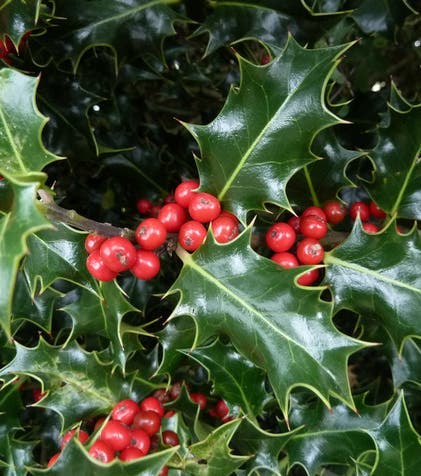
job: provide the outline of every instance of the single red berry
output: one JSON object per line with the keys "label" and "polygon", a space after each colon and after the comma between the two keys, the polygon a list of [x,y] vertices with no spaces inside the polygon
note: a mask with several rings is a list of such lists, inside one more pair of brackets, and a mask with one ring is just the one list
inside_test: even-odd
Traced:
{"label": "single red berry", "polygon": [[204,241],[206,237],[207,231],[203,224],[197,221],[191,220],[184,223],[180,228],[178,236],[178,241],[183,248],[188,251],[192,252],[196,250],[201,246]]}
{"label": "single red berry", "polygon": [[5,39],[5,43],[7,50],[7,54],[17,54],[17,50],[14,43],[9,36],[6,35]]}
{"label": "single red berry", "polygon": [[203,393],[199,392],[195,393],[192,393],[189,395],[191,400],[199,405],[200,410],[204,410],[207,404],[207,398]]}
{"label": "single red berry", "polygon": [[[65,449],[64,448],[73,437],[75,435],[76,431],[77,430],[73,429],[65,433],[62,438],[61,443],[61,449]],[[83,445],[89,438],[89,434],[83,430],[79,430],[77,434],[79,440]]]}
{"label": "single red berry", "polygon": [[102,235],[92,234],[88,234],[85,239],[84,246],[85,244],[85,249],[89,254],[96,250],[100,250],[99,249],[102,244],[108,238]]}
{"label": "single red berry", "polygon": [[378,219],[383,219],[387,216],[385,212],[373,201],[371,201],[369,205],[370,215]]}
{"label": "single red berry", "polygon": [[182,386],[182,382],[175,382],[171,387],[169,391],[170,398],[173,400],[177,399],[179,396],[181,392]]}
{"label": "single red berry", "polygon": [[284,268],[287,269],[296,267],[300,264],[299,263],[295,255],[289,252],[278,252],[280,253],[276,253],[271,257],[271,261],[272,260],[280,265]]}
{"label": "single red berry", "polygon": [[8,53],[7,47],[6,46],[2,40],[0,38],[0,59],[2,59],[6,57]]}
{"label": "single red berry", "polygon": [[161,246],[165,241],[167,237],[167,231],[164,225],[156,218],[147,218],[140,223],[136,229],[135,233],[136,239],[139,244],[143,249],[148,250],[153,250]]}
{"label": "single red berry", "polygon": [[111,281],[117,277],[118,273],[113,271],[109,268],[106,265],[98,250],[97,250],[88,255],[86,262],[86,266],[89,273],[96,279],[100,281]]}
{"label": "single red berry", "polygon": [[159,388],[153,392],[153,396],[159,400],[162,404],[169,402],[171,399],[169,394],[167,390],[163,388]]}
{"label": "single red berry", "polygon": [[260,60],[260,64],[263,65],[264,65],[268,64],[271,60],[271,58],[269,54],[268,53],[264,53],[261,58]]}
{"label": "single red berry", "polygon": [[42,392],[41,389],[42,388],[37,387],[32,389],[32,395],[34,402],[37,402],[41,400],[46,394],[46,392]]}
{"label": "single red berry", "polygon": [[338,224],[343,221],[346,215],[346,207],[341,203],[335,200],[333,200],[328,202],[323,206],[323,210],[326,216],[327,222],[331,224]]}
{"label": "single red berry", "polygon": [[142,451],[135,447],[129,446],[128,446],[119,453],[119,459],[122,461],[130,461],[135,460],[141,458],[146,455]]}
{"label": "single red berry", "polygon": [[368,205],[363,202],[358,201],[351,204],[349,211],[349,214],[352,220],[356,220],[356,219],[359,214],[361,222],[365,222],[369,220],[370,214],[370,210],[368,206]]}
{"label": "single red berry", "polygon": [[49,460],[47,464],[48,469],[49,468],[54,465],[58,458],[60,457],[61,453],[62,452],[57,452],[59,453],[54,454]]}
{"label": "single red berry", "polygon": [[294,244],[296,239],[296,234],[292,227],[286,223],[282,222],[278,222],[273,225],[267,230],[266,235],[266,241],[267,245],[272,251],[276,252],[280,252],[289,250]]}
{"label": "single red berry", "polygon": [[169,470],[167,466],[163,466],[160,471],[158,475],[159,476],[168,476],[169,472]]}
{"label": "single red berry", "polygon": [[131,430],[131,435],[130,446],[135,447],[141,451],[146,455],[149,451],[151,444],[151,439],[149,434],[142,429],[138,428]]}
{"label": "single red berry", "polygon": [[310,215],[314,215],[318,216],[325,221],[327,221],[327,217],[326,217],[325,213],[322,208],[315,206],[311,206],[307,208],[306,208],[301,215],[301,218]]}
{"label": "single red berry", "polygon": [[299,261],[303,264],[311,265],[320,263],[324,257],[324,251],[323,247],[319,241],[313,238],[305,238],[300,242],[298,243],[296,252]]}
{"label": "single red berry", "polygon": [[221,205],[218,199],[214,196],[208,193],[202,192],[196,192],[192,197],[189,204],[188,210],[190,215],[192,219],[203,223],[207,223],[215,219],[220,214],[221,210]]}
{"label": "single red berry", "polygon": [[226,243],[231,241],[237,237],[239,233],[238,222],[227,216],[220,216],[215,219],[211,222],[211,226],[215,240],[219,243]]}
{"label": "single red berry", "polygon": [[238,218],[232,213],[228,211],[224,210],[222,210],[220,214],[217,218],[224,217],[228,217],[235,221],[238,225],[239,221]]}
{"label": "single red berry", "polygon": [[215,410],[218,417],[222,419],[227,416],[228,416],[229,412],[229,409],[225,401],[221,399],[216,403]]}
{"label": "single red berry", "polygon": [[165,412],[164,417],[165,418],[171,418],[176,414],[175,410],[169,410]]}
{"label": "single red berry", "polygon": [[101,440],[96,440],[88,452],[93,458],[101,462],[106,463],[111,462],[115,457],[115,452],[108,444]]}
{"label": "single red berry", "polygon": [[300,230],[303,235],[310,238],[320,239],[325,236],[328,231],[327,222],[321,218],[317,215],[307,215],[300,218]]}
{"label": "single red berry", "polygon": [[366,233],[373,234],[377,233],[379,230],[379,228],[375,224],[368,222],[366,222],[362,224],[362,228],[364,229]]}
{"label": "single red berry", "polygon": [[175,446],[179,445],[179,439],[177,433],[171,430],[166,430],[162,432],[162,440],[164,445],[169,446]]}
{"label": "single red berry", "polygon": [[93,430],[95,432],[101,427],[106,420],[106,418],[104,417],[100,417],[95,423]]}
{"label": "single red berry", "polygon": [[149,215],[151,211],[152,207],[152,203],[149,199],[145,198],[139,198],[136,203],[136,207],[139,213],[143,215]]}
{"label": "single red berry", "polygon": [[135,429],[141,429],[145,431],[148,435],[152,435],[158,432],[161,425],[161,418],[156,412],[152,411],[145,411],[141,410],[135,415],[132,427]]}
{"label": "single red berry", "polygon": [[131,434],[129,428],[119,421],[113,420],[109,420],[105,425],[102,430],[99,438],[115,451],[120,451],[130,444]]}
{"label": "single red berry", "polygon": [[113,408],[111,414],[111,419],[119,421],[127,425],[132,425],[135,414],[140,410],[139,406],[135,401],[131,399],[124,399],[117,403]]}
{"label": "single red berry", "polygon": [[292,216],[287,220],[287,224],[288,224],[292,227],[296,234],[298,234],[300,231],[300,217],[296,216]]}
{"label": "single red berry", "polygon": [[161,264],[158,256],[152,251],[139,249],[136,253],[136,259],[135,263],[130,270],[134,276],[135,276],[139,279],[145,280],[149,280],[155,277],[159,273]]}
{"label": "single red berry", "polygon": [[195,180],[188,180],[180,183],[176,188],[174,194],[175,201],[184,208],[188,208],[191,199],[195,192],[193,191],[199,188],[199,183]]}
{"label": "single red berry", "polygon": [[182,224],[186,222],[187,218],[187,214],[185,209],[177,203],[168,203],[161,208],[158,215],[158,219],[165,227],[168,232],[178,232]]}
{"label": "single red berry", "polygon": [[101,245],[99,251],[100,255],[103,259],[106,266],[113,271],[118,273],[129,269],[136,263],[136,249],[132,243],[126,238],[118,236],[114,236],[104,241]]}
{"label": "single red berry", "polygon": [[165,411],[164,407],[159,399],[153,396],[149,396],[151,397],[145,397],[140,404],[140,409],[146,411],[153,411],[157,413],[162,418],[165,412]]}
{"label": "single red berry", "polygon": [[214,408],[210,408],[208,411],[209,416],[210,416],[215,419],[219,418],[218,413],[217,415],[216,407],[212,407]]}
{"label": "single red berry", "polygon": [[297,283],[300,285],[304,286],[308,286],[312,284],[318,279],[319,275],[319,270],[320,269],[316,268],[312,269],[307,272],[303,274],[297,279]]}

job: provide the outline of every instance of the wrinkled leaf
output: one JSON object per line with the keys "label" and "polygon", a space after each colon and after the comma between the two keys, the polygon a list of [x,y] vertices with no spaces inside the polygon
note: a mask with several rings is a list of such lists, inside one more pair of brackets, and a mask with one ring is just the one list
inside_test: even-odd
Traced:
{"label": "wrinkled leaf", "polygon": [[343,243],[325,255],[324,261],[327,265],[325,279],[331,289],[336,309],[346,308],[358,313],[375,317],[388,331],[397,348],[401,349],[403,341],[408,336],[421,334],[421,323],[419,318],[421,305],[421,276],[419,272],[421,264],[421,240],[415,229],[410,235],[398,235],[393,222],[380,234],[367,234],[362,230],[361,223],[357,221],[351,233]]}
{"label": "wrinkled leaf", "polygon": [[248,210],[263,209],[266,202],[271,202],[288,209],[290,205],[285,190],[287,182],[300,169],[315,160],[309,150],[313,138],[320,130],[341,121],[324,107],[323,94],[327,80],[335,65],[336,59],[348,48],[343,46],[314,50],[308,50],[301,47],[290,37],[287,45],[282,53],[266,66],[256,66],[239,57],[241,73],[241,83],[239,88],[232,88],[224,107],[218,116],[207,126],[185,125],[200,145],[201,157],[197,164],[202,188],[219,197],[225,207],[232,211],[244,222]]}
{"label": "wrinkled leaf", "polygon": [[285,270],[272,261],[255,253],[249,246],[250,227],[234,241],[225,245],[219,245],[209,235],[204,245],[192,255],[180,249],[178,253],[184,264],[182,271],[170,291],[180,293],[180,302],[171,316],[192,315],[197,323],[197,333],[193,349],[211,335],[225,334],[229,336],[236,349],[248,359],[266,371],[283,412],[287,414],[289,393],[294,386],[304,385],[312,389],[328,404],[329,394],[336,394],[352,405],[346,373],[346,363],[349,355],[364,345],[339,333],[331,323],[331,304],[320,300],[320,290],[293,286],[294,278],[303,271],[295,269]]}

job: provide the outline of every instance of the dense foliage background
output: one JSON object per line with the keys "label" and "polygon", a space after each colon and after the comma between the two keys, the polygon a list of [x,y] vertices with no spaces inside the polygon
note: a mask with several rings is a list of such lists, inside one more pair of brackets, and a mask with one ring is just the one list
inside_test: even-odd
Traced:
{"label": "dense foliage background", "polygon": [[[166,464],[171,474],[390,475],[416,474],[420,465],[421,399],[421,242],[416,220],[421,219],[421,120],[419,71],[421,48],[419,2],[399,0],[172,1],[118,0],[11,0],[0,3],[0,239],[0,468],[4,475],[48,474],[155,475]],[[142,218],[135,205],[140,197],[160,204],[183,179],[199,177],[202,190],[219,196],[224,209],[234,212],[242,222],[243,233],[233,242],[220,246],[209,234],[204,245],[192,255],[169,247],[161,252],[162,272],[151,281],[140,281],[127,272],[107,284],[96,281],[86,271],[85,232],[100,230],[85,218],[134,230]],[[164,424],[178,432],[181,445],[160,450],[132,463],[101,464],[90,458],[82,445],[72,439],[55,465],[44,470],[50,457],[57,452],[62,433],[107,413],[122,398],[140,399],[175,382],[184,383],[182,394],[166,406],[178,412]],[[378,234],[364,233],[360,222],[347,219],[328,234],[329,240],[345,241],[326,252],[321,280],[309,288],[295,284],[304,267],[284,270],[271,261],[262,237],[272,223],[336,197],[348,205],[356,200],[373,200],[388,214]],[[211,406],[220,399],[227,401],[232,419],[217,421],[188,398],[188,391],[204,392]]]}

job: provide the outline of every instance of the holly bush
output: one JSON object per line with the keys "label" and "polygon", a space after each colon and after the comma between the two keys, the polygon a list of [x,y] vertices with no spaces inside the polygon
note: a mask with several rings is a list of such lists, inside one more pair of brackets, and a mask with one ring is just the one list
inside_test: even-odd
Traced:
{"label": "holly bush", "polygon": [[[0,4],[0,237],[0,464],[4,475],[158,475],[272,475],[415,475],[421,463],[421,243],[417,220],[421,219],[421,117],[419,75],[421,51],[419,3],[408,0],[258,0],[252,1],[158,0],[9,0]],[[194,252],[184,249],[173,231],[154,253],[162,267],[153,279],[140,279],[127,270],[100,281],[87,272],[86,235],[121,236],[136,243],[134,230],[169,201],[179,183],[196,179],[200,191],[215,196],[224,211],[237,216],[237,233],[221,244],[211,226],[204,225],[207,237]],[[127,398],[140,403],[153,394],[163,398],[165,412],[149,453],[132,461],[99,462],[89,451],[105,434],[92,426],[108,420],[115,405]],[[324,207],[333,200],[346,215],[344,219],[331,220],[318,245],[324,257],[284,266],[273,256],[274,224],[294,222],[311,207]],[[348,213],[357,201],[375,208],[370,218]],[[63,435],[73,428],[80,437],[71,439],[53,463]],[[305,225],[296,229],[299,249]],[[82,445],[82,430],[90,435]],[[285,247],[294,255],[296,244]]]}

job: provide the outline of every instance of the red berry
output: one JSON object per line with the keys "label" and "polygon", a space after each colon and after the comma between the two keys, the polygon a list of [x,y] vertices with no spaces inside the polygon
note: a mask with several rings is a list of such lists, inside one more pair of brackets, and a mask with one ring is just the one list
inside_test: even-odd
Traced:
{"label": "red berry", "polygon": [[170,396],[166,389],[160,388],[153,392],[153,396],[158,399],[161,403],[166,403],[170,401]]}
{"label": "red berry", "polygon": [[169,391],[170,398],[173,400],[177,399],[179,396],[181,392],[182,387],[182,383],[180,382],[175,382],[171,387]]}
{"label": "red berry", "polygon": [[189,204],[188,209],[190,215],[192,219],[200,222],[205,223],[209,222],[215,219],[220,214],[221,210],[221,206],[219,200],[214,196],[208,193],[202,192],[196,192],[192,197]]}
{"label": "red berry", "polygon": [[161,207],[160,205],[155,204],[154,206],[153,204],[150,210],[149,215],[151,217],[157,218],[159,214]]}
{"label": "red berry", "polygon": [[140,223],[136,229],[135,233],[136,239],[139,244],[143,249],[148,250],[153,250],[161,246],[165,241],[167,237],[167,231],[164,225],[156,218],[147,218]]}
{"label": "red berry", "polygon": [[311,265],[320,263],[324,257],[324,251],[323,247],[317,239],[311,238],[305,238],[300,242],[298,243],[296,252],[298,259],[302,264],[306,264]]}
{"label": "red berry", "polygon": [[294,245],[296,238],[296,234],[292,227],[286,223],[278,222],[273,225],[267,230],[266,235],[266,241],[267,245],[272,251],[277,252],[287,251],[289,249]]}
{"label": "red berry", "polygon": [[138,428],[139,429],[131,429],[131,435],[130,446],[135,447],[140,450],[144,454],[148,454],[151,444],[151,439],[148,433],[142,429]]}
{"label": "red berry", "polygon": [[97,250],[88,255],[86,262],[87,270],[92,276],[100,281],[110,281],[117,277],[118,273],[113,271],[106,266],[104,260],[100,255],[99,251]]}
{"label": "red berry", "polygon": [[2,59],[6,57],[8,53],[7,48],[3,41],[0,38],[0,59]]}
{"label": "red berry", "polygon": [[92,234],[88,234],[85,239],[85,249],[89,254],[96,250],[100,250],[99,249],[102,244],[108,238],[102,235]]}
{"label": "red berry", "polygon": [[171,430],[167,430],[162,432],[162,440],[164,445],[169,446],[176,446],[180,443],[179,442],[178,434]]}
{"label": "red berry", "polygon": [[149,215],[152,208],[152,203],[149,199],[145,198],[139,198],[136,203],[136,207],[139,213],[143,215]]}
{"label": "red berry", "polygon": [[164,417],[165,418],[171,418],[176,414],[175,410],[169,410],[165,412]]}
{"label": "red berry", "polygon": [[197,221],[191,220],[184,223],[181,227],[178,236],[178,240],[181,246],[187,251],[192,252],[196,250],[201,246],[204,241],[206,237],[207,231],[203,224]]}
{"label": "red berry", "polygon": [[301,215],[301,218],[310,215],[314,215],[318,216],[325,221],[327,221],[327,217],[326,217],[325,213],[322,208],[315,206],[311,206],[307,208],[306,208]]}
{"label": "red berry", "polygon": [[129,446],[128,446],[120,452],[119,457],[120,461],[130,461],[138,459],[144,456],[146,454],[142,452],[142,451],[135,447]]}
{"label": "red berry", "polygon": [[140,409],[139,405],[131,399],[124,399],[117,403],[112,409],[111,418],[115,420],[119,421],[127,425],[132,425],[133,421],[135,415]]}
{"label": "red berry", "polygon": [[161,264],[158,256],[152,251],[139,249],[136,253],[136,259],[135,263],[130,270],[134,276],[135,276],[139,279],[145,280],[149,280],[155,277],[159,273]]}
{"label": "red berry", "polygon": [[131,434],[130,430],[122,423],[118,421],[114,420],[109,420],[105,425],[102,430],[99,438],[115,451],[119,451],[123,449],[130,444]]}
{"label": "red berry", "polygon": [[102,426],[106,419],[105,417],[102,417],[98,419],[95,423],[93,431],[95,432]]}
{"label": "red berry", "polygon": [[5,43],[7,50],[7,54],[17,54],[17,51],[15,45],[9,36],[6,36],[5,39]]}
{"label": "red berry", "polygon": [[140,409],[146,411],[153,411],[157,413],[162,418],[165,412],[165,411],[164,407],[159,399],[153,396],[149,396],[151,397],[146,397],[140,404]]}
{"label": "red berry", "polygon": [[218,401],[215,407],[215,409],[217,416],[222,419],[228,416],[229,412],[229,409],[225,401],[221,399],[221,400]]}
{"label": "red berry", "polygon": [[238,224],[239,221],[237,217],[232,213],[228,211],[224,210],[222,210],[220,214],[217,218],[224,217],[228,217],[230,218]]}
{"label": "red berry", "polygon": [[89,454],[95,459],[101,462],[106,463],[112,461],[115,457],[115,452],[108,444],[101,440],[96,440],[92,446],[89,450]]}
{"label": "red berry", "polygon": [[276,253],[271,257],[271,261],[272,260],[282,266],[282,267],[286,269],[293,268],[299,265],[299,263],[295,255],[289,252],[278,252],[280,253]]}
{"label": "red berry", "polygon": [[181,206],[185,208],[188,208],[190,200],[195,192],[193,191],[199,188],[199,183],[195,180],[188,180],[180,183],[176,188],[174,194],[175,201]]}
{"label": "red berry", "polygon": [[113,271],[118,273],[129,269],[136,263],[136,249],[132,243],[127,238],[115,236],[104,241],[101,246],[99,251],[100,255],[103,259],[106,266]]}
{"label": "red berry", "polygon": [[317,215],[307,215],[300,218],[300,230],[303,235],[310,238],[320,239],[325,236],[328,230],[327,226],[326,221],[322,219]]}
{"label": "red berry", "polygon": [[292,216],[288,219],[287,224],[289,224],[291,226],[296,233],[297,235],[300,231],[300,217],[296,216]]}
{"label": "red berry", "polygon": [[196,393],[192,393],[189,395],[191,400],[199,405],[200,410],[202,410],[206,407],[207,403],[207,397],[202,393],[198,392]]}
{"label": "red berry", "polygon": [[177,203],[168,203],[161,208],[158,215],[158,219],[165,227],[168,232],[178,232],[182,224],[186,222],[187,218],[187,214],[185,209]]}
{"label": "red berry", "polygon": [[331,224],[337,224],[343,221],[346,215],[346,207],[341,203],[337,201],[333,200],[328,202],[323,206],[323,210],[326,216],[327,222]]}
{"label": "red berry", "polygon": [[161,418],[156,412],[152,411],[144,411],[142,410],[136,414],[134,418],[133,425],[132,425],[134,429],[141,429],[145,431],[148,435],[152,435],[158,432],[161,425]]}
{"label": "red berry", "polygon": [[352,220],[356,220],[356,219],[359,214],[361,222],[365,222],[369,220],[370,215],[370,211],[368,205],[367,205],[363,202],[358,201],[356,202],[355,202],[351,205],[349,210],[349,214]]}
{"label": "red berry", "polygon": [[303,274],[297,279],[297,283],[303,286],[308,286],[312,284],[318,279],[319,275],[319,270],[319,268],[312,269],[307,272]]}
{"label": "red berry", "polygon": [[32,395],[34,402],[37,402],[41,400],[46,394],[46,392],[42,392],[41,389],[42,388],[37,387],[32,389]]}
{"label": "red berry", "polygon": [[369,205],[369,209],[372,216],[378,219],[383,219],[387,216],[385,212],[381,209],[378,206],[374,201],[371,201]]}
{"label": "red berry", "polygon": [[271,60],[270,54],[264,53],[261,58],[260,60],[260,64],[263,65],[264,65],[268,64]]}
{"label": "red berry", "polygon": [[48,469],[49,468],[54,465],[58,458],[60,457],[61,453],[62,452],[57,452],[59,453],[54,454],[49,460],[47,464]]}
{"label": "red berry", "polygon": [[[62,438],[61,443],[61,449],[65,449],[64,448],[72,438],[75,434],[77,430],[73,429],[65,433]],[[79,440],[83,445],[89,438],[89,434],[83,430],[79,430],[78,434],[77,435]]]}
{"label": "red berry", "polygon": [[362,227],[365,231],[366,232],[370,234],[374,234],[378,232],[379,230],[379,228],[375,224],[367,222],[366,222],[362,224]]}
{"label": "red berry", "polygon": [[215,219],[211,222],[211,226],[215,240],[219,243],[226,243],[231,241],[238,236],[239,233],[238,222],[227,216],[220,216]]}
{"label": "red berry", "polygon": [[169,470],[167,466],[163,466],[160,471],[158,475],[159,476],[168,476],[169,472]]}

